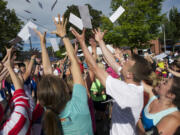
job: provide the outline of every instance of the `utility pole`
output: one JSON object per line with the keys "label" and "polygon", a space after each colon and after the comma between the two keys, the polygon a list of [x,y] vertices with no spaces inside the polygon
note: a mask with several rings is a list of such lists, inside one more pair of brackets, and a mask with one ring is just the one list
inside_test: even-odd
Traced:
{"label": "utility pole", "polygon": [[31,36],[29,37],[30,49],[32,52],[32,47]]}
{"label": "utility pole", "polygon": [[165,25],[163,24],[164,36],[164,52],[166,52],[166,36],[165,29]]}

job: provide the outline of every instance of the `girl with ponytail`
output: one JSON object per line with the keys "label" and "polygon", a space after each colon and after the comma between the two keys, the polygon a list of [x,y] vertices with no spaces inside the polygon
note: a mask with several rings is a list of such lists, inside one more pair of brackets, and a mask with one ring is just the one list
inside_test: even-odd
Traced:
{"label": "girl with ponytail", "polygon": [[74,135],[91,135],[93,134],[90,114],[88,106],[88,102],[87,94],[84,82],[76,55],[69,39],[66,34],[66,30],[67,18],[64,22],[64,17],[62,17],[62,22],[60,19],[60,15],[58,15],[58,23],[54,18],[54,22],[56,26],[56,31],[51,32],[62,38],[61,39],[64,43],[67,53],[71,63],[71,72],[73,79],[73,89],[71,99],[69,97],[69,90],[65,82],[60,78],[56,77],[52,75],[52,68],[49,59],[45,44],[45,38],[46,32],[43,36],[39,31],[35,30],[39,37],[41,41],[42,55],[42,59],[44,74],[45,74],[40,81],[38,85],[37,95],[39,103],[44,108],[45,112],[43,118],[43,129],[46,135],[65,135],[69,134]]}

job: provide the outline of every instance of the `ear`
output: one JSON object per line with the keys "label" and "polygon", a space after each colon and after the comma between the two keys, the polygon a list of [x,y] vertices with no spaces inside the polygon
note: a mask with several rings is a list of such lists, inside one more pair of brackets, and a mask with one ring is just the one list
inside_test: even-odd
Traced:
{"label": "ear", "polygon": [[171,93],[167,93],[167,95],[166,95],[168,98],[173,100],[175,97],[175,95]]}
{"label": "ear", "polygon": [[127,72],[126,76],[128,80],[129,79],[133,79],[133,73],[131,72]]}

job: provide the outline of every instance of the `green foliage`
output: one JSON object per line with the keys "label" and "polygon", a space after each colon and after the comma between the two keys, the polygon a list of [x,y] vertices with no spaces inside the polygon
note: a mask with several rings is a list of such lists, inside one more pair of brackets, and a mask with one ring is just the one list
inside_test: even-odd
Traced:
{"label": "green foliage", "polygon": [[[180,12],[179,14],[177,8],[172,8],[169,13],[169,18],[168,20],[167,16],[164,17],[163,22],[162,22],[165,27],[166,38],[168,42],[167,44],[169,45],[173,45],[179,41],[180,39]],[[163,26],[163,30],[160,36],[160,40],[162,44],[164,41],[164,28]]]}
{"label": "green foliage", "polygon": [[[102,12],[94,9],[90,6],[92,5],[87,4],[85,5],[88,5],[90,14],[92,18],[91,21],[94,29],[95,28],[96,28],[100,26],[101,22],[101,18]],[[70,5],[72,6],[68,6],[66,12],[64,14],[65,18],[69,19],[70,13],[72,13],[79,17],[80,18],[81,18],[80,15],[78,8],[76,5]],[[71,25],[68,21],[67,26],[67,35],[71,38],[69,39],[73,39],[74,37],[71,32],[70,30],[69,32],[70,27],[72,27],[72,23]],[[90,36],[91,38],[92,34],[92,33],[90,29],[87,29],[86,32],[86,36],[85,34],[86,39],[89,39]],[[81,33],[81,31],[74,26],[73,26],[77,31]]]}
{"label": "green foliage", "polygon": [[16,37],[17,33],[20,31],[21,27],[22,23],[23,24],[17,17],[14,10],[10,10],[6,8],[7,2],[6,2],[2,0],[0,0],[0,52],[4,54],[5,52],[5,48],[8,44],[9,41]]}
{"label": "green foliage", "polygon": [[50,57],[53,57],[60,58],[60,59],[65,57],[65,55],[63,55],[66,51],[65,47],[64,46],[60,46],[59,49],[61,50],[54,52],[54,51],[52,47],[53,46],[49,46],[48,48],[47,46],[47,50]]}
{"label": "green foliage", "polygon": [[161,9],[161,4],[163,0],[125,0],[127,1],[121,0],[112,0],[111,5],[112,10],[115,11],[121,4],[124,9],[125,7],[125,11],[117,21],[113,24],[106,17],[102,17],[102,23],[103,21],[102,29],[107,29],[108,33],[104,37],[106,42],[112,44],[116,46],[127,46],[141,48],[145,46],[149,46],[150,45],[149,41],[153,39],[158,38],[157,37],[159,33],[159,29],[162,17],[162,15],[160,15]]}

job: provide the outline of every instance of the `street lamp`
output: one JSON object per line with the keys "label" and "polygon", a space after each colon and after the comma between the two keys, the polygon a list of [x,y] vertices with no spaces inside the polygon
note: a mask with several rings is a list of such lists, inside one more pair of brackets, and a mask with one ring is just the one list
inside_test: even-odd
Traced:
{"label": "street lamp", "polygon": [[166,25],[162,24],[162,32],[164,29],[164,52],[166,52],[166,35],[165,30],[165,26]]}

